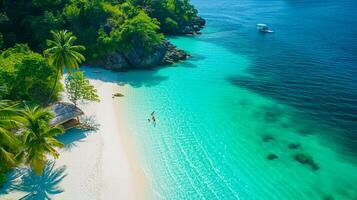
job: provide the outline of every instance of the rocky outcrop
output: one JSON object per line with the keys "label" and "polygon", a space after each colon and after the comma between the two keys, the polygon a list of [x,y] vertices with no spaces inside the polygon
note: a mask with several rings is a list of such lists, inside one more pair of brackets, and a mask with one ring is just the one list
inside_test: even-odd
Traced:
{"label": "rocky outcrop", "polygon": [[197,15],[196,20],[194,20],[193,24],[196,25],[197,25],[202,28],[206,25],[206,20],[203,18],[199,16],[198,17]]}
{"label": "rocky outcrop", "polygon": [[301,147],[301,145],[297,143],[292,143],[288,145],[288,148],[291,149],[297,149]]}
{"label": "rocky outcrop", "polygon": [[115,71],[121,71],[125,69],[129,68],[129,64],[124,56],[125,55],[119,54],[113,54],[108,56],[107,56],[104,62],[101,66],[103,66],[107,69],[109,69]]}
{"label": "rocky outcrop", "polygon": [[102,59],[94,61],[87,61],[86,64],[90,66],[104,68],[109,70],[118,71],[126,71],[130,68],[129,64],[124,56],[124,55],[117,53],[119,54],[113,54],[109,55]]}
{"label": "rocky outcrop", "polygon": [[275,139],[273,136],[269,135],[264,135],[262,139],[265,143],[266,142],[274,141]]}
{"label": "rocky outcrop", "polygon": [[300,163],[303,164],[309,165],[313,171],[315,171],[319,170],[319,166],[318,165],[314,160],[312,157],[312,156],[302,153],[297,153],[296,155],[295,153],[294,159]]}
{"label": "rocky outcrop", "polygon": [[[91,62],[86,63],[92,66],[100,66],[110,70],[117,71],[127,71],[133,69],[145,69],[161,65],[170,65],[179,62],[180,60],[184,60],[189,59],[190,55],[184,51],[179,49],[168,41],[166,40],[161,44],[154,47],[152,51],[148,53],[145,49],[140,39],[136,39],[138,40],[134,40],[133,49],[125,54],[121,53],[115,53],[107,56],[99,61]],[[196,17],[189,25],[185,26],[181,29],[182,31],[178,34],[192,35],[201,33],[199,31],[205,26],[206,22],[202,17]]]}
{"label": "rocky outcrop", "polygon": [[130,51],[123,55],[131,68],[147,68],[155,66],[160,65],[166,54],[167,50],[167,45],[165,40],[163,44],[157,45],[153,48],[151,52],[147,52],[142,44],[140,39],[136,39],[134,43],[134,48]]}
{"label": "rocky outcrop", "polygon": [[278,156],[275,154],[272,153],[268,155],[267,158],[269,160],[274,160],[278,159]]}
{"label": "rocky outcrop", "polygon": [[162,44],[155,46],[151,53],[147,53],[144,48],[142,44],[138,43],[134,43],[134,49],[125,54],[117,53],[109,55],[107,57],[96,62],[91,62],[87,64],[94,66],[100,66],[110,70],[117,71],[127,71],[133,69],[146,69],[161,65],[170,65],[178,62],[181,60],[186,60],[190,55],[184,51],[179,49],[175,46],[170,43],[169,41],[165,40]]}
{"label": "rocky outcrop", "polygon": [[188,35],[192,35],[201,34],[200,30],[203,29],[206,23],[206,20],[203,18],[198,16],[191,22],[192,23],[185,26],[181,29],[181,34]]}
{"label": "rocky outcrop", "polygon": [[184,51],[179,49],[175,46],[168,42],[166,43],[167,49],[166,53],[163,59],[161,64],[164,65],[170,65],[179,62],[179,61],[188,59],[190,56],[189,54]]}

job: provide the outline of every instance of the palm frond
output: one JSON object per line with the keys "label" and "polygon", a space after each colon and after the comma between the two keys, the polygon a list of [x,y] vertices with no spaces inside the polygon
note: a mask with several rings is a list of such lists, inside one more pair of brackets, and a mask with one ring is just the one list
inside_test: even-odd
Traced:
{"label": "palm frond", "polygon": [[11,153],[6,151],[6,150],[0,147],[0,158],[1,162],[5,164],[6,166],[11,167],[15,166],[16,164],[15,158],[14,154]]}
{"label": "palm frond", "polygon": [[25,106],[22,112],[21,112],[24,124],[23,125],[22,139],[24,146],[26,150],[25,156],[26,163],[29,164],[36,174],[41,174],[46,160],[46,155],[50,155],[55,158],[58,158],[59,154],[55,148],[61,148],[65,145],[54,138],[54,137],[63,133],[63,129],[59,127],[51,127],[49,123],[53,115],[48,109],[43,108],[36,106],[35,107]]}
{"label": "palm frond", "polygon": [[66,67],[70,72],[74,70],[79,68],[79,66],[85,59],[83,55],[79,52],[85,50],[85,47],[80,45],[73,45],[77,38],[70,32],[66,30],[62,30],[58,31],[51,31],[53,39],[51,40],[47,40],[47,44],[49,48],[44,51],[44,53],[49,60],[51,65],[52,65],[62,73]]}

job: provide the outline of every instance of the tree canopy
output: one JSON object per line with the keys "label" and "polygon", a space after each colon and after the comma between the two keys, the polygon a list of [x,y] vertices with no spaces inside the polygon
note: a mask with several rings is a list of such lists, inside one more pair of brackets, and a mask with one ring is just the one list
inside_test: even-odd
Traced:
{"label": "tree canopy", "polygon": [[79,71],[78,71],[68,75],[65,80],[66,91],[67,93],[68,98],[73,104],[77,105],[77,102],[81,100],[93,101],[97,101],[100,102],[98,94],[97,96],[97,91],[94,87],[94,86],[90,84],[89,80],[84,76],[83,72]]}
{"label": "tree canopy", "polygon": [[[3,98],[14,100],[25,100],[39,103],[44,102],[49,95],[51,90],[50,82],[54,83],[56,74],[55,69],[49,65],[45,58],[40,54],[31,51],[27,45],[22,44],[18,44],[4,51],[0,55],[0,82],[2,82],[3,87],[6,87],[6,91],[2,94]],[[61,89],[61,84],[58,84],[55,90],[55,97]]]}
{"label": "tree canopy", "polygon": [[16,43],[27,43],[34,50],[40,52],[44,50],[46,46],[44,38],[50,38],[51,35],[50,30],[57,30],[66,29],[74,33],[78,38],[78,43],[84,45],[87,49],[84,56],[89,60],[95,60],[100,59],[114,52],[124,53],[130,50],[135,42],[143,43],[146,51],[149,52],[157,44],[163,42],[163,36],[160,32],[167,34],[175,34],[193,21],[197,15],[197,10],[189,2],[189,0],[30,0],[2,0],[0,3],[0,32],[4,38],[0,37],[0,48],[2,43],[5,48],[11,47]]}

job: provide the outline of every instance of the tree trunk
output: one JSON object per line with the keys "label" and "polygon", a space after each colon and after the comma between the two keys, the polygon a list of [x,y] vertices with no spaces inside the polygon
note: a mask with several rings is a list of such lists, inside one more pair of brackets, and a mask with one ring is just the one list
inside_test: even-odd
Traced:
{"label": "tree trunk", "polygon": [[60,72],[59,68],[58,70],[57,68],[57,72],[54,85],[53,86],[49,97],[46,104],[47,105],[50,103],[54,94],[55,89],[57,85],[58,80]]}

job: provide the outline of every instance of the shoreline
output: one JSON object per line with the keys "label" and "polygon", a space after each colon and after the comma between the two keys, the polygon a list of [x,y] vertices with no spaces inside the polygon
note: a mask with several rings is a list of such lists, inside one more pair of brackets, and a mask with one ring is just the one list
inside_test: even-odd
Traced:
{"label": "shoreline", "polygon": [[[146,174],[140,163],[140,159],[138,155],[139,155],[136,148],[135,150],[134,139],[130,134],[127,127],[125,117],[123,112],[122,105],[119,101],[126,96],[123,97],[113,98],[114,113],[118,122],[118,126],[119,132],[123,133],[125,134],[120,134],[120,138],[122,139],[122,143],[123,147],[127,153],[128,157],[128,161],[132,172],[133,180],[136,186],[136,190],[137,192],[134,197],[136,199],[147,199],[150,197],[149,178]],[[124,86],[120,86],[116,84],[113,84],[113,94],[119,92],[125,92],[129,91]]]}
{"label": "shoreline", "polygon": [[[95,179],[88,183],[88,188],[93,187],[97,189],[89,192],[94,194],[88,198],[91,199],[121,199],[136,200],[145,199],[148,188],[146,176],[140,171],[141,167],[131,139],[130,134],[125,127],[126,126],[122,116],[120,106],[115,101],[119,98],[112,98],[112,94],[122,88],[113,81],[101,80],[102,77],[110,77],[115,80],[116,73],[100,69],[101,73],[93,77],[92,73],[99,70],[87,67],[83,70],[92,76],[87,76],[90,81],[96,88],[101,101],[99,103],[91,102],[80,107],[88,117],[94,116],[97,123],[100,125],[99,130],[94,133],[89,133],[89,136],[96,135],[97,139],[100,143],[99,152],[97,152],[99,158],[97,167],[92,167],[98,171],[95,176]],[[75,181],[67,186],[64,184],[65,192],[61,193],[66,195],[63,199],[76,197],[76,199],[87,199],[88,197],[71,194],[66,188],[72,188]],[[76,163],[72,161],[65,164],[68,166],[81,164],[81,159]],[[62,200],[60,195],[54,197]],[[81,179],[78,174],[74,178]],[[90,148],[95,148],[94,143]],[[94,162],[89,160],[83,162]],[[84,193],[83,188],[79,190]],[[86,154],[85,149],[81,150]],[[68,155],[62,155],[63,158]],[[81,182],[86,180],[76,181]]]}
{"label": "shoreline", "polygon": [[[48,169],[40,176],[35,176],[32,171],[26,170],[26,168],[20,168],[14,171],[14,178],[1,190],[0,199],[18,199],[28,195],[37,198],[41,198],[47,196],[52,199],[81,199],[85,200],[110,199],[119,199],[134,200],[147,199],[149,195],[149,183],[147,178],[140,165],[140,161],[132,141],[130,134],[125,127],[124,113],[121,113],[121,106],[115,101],[119,98],[112,98],[112,94],[122,88],[115,82],[117,74],[104,70],[100,70],[101,74],[94,75],[93,71],[99,71],[96,69],[86,67],[82,69],[89,75],[87,77],[97,90],[99,96],[101,101],[81,104],[79,106],[85,113],[85,118],[89,119],[90,123],[99,127],[97,131],[84,131],[76,129],[70,130],[58,138],[61,141],[66,145],[63,149],[59,149],[60,157],[55,160],[51,159]],[[65,97],[61,100],[66,101]]]}
{"label": "shoreline", "polygon": [[[100,80],[101,77],[111,77],[110,80],[115,80],[118,74],[105,70],[101,70],[101,74],[95,75],[100,77],[89,77],[90,82],[95,86],[101,99],[101,103],[89,103],[92,104],[97,104],[97,111],[94,115],[99,120],[102,127],[100,127],[103,140],[102,161],[102,167],[100,177],[102,189],[101,187],[99,199],[130,199],[137,200],[146,199],[149,190],[147,177],[144,174],[140,165],[139,156],[138,156],[134,146],[133,141],[126,127],[126,123],[124,115],[121,111],[122,111],[120,103],[116,102],[121,98],[112,98],[112,95],[124,87],[119,85],[114,81]],[[97,70],[92,68],[84,68],[87,74]],[[91,106],[89,106],[89,113],[90,113]],[[87,114],[87,109],[83,111]]]}
{"label": "shoreline", "polygon": [[[106,83],[101,81],[106,87],[100,91],[98,90],[102,103],[106,105],[98,112],[96,116],[101,116],[104,120],[103,124],[108,125],[108,131],[110,131],[114,134],[108,134],[104,133],[103,140],[104,138],[103,158],[102,181],[103,187],[100,193],[100,199],[111,199],[115,198],[124,199],[145,199],[147,190],[147,181],[145,175],[142,173],[139,161],[129,133],[125,127],[125,122],[120,112],[120,106],[114,101],[118,98],[112,98],[112,94],[121,88],[115,83]],[[114,156],[119,154],[121,156]]]}

